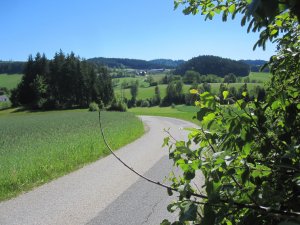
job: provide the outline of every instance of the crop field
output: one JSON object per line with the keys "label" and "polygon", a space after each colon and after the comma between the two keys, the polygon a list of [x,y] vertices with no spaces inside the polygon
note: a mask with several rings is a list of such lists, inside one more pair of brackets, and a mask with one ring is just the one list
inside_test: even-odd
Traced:
{"label": "crop field", "polygon": [[16,87],[17,87],[18,83],[21,81],[22,75],[18,74],[14,74],[10,75],[6,74],[0,74],[0,87],[4,87],[10,90]]}
{"label": "crop field", "polygon": [[[47,182],[83,166],[85,164],[96,160],[109,153],[104,144],[99,132],[98,113],[88,112],[85,110],[75,110],[44,112],[20,112],[14,113],[12,109],[0,111],[0,201],[6,199],[13,197],[22,192],[27,191],[34,187]],[[131,113],[103,112],[102,117],[104,131],[109,143],[113,149],[117,149],[131,142],[139,137],[143,134],[144,130],[142,122]]]}

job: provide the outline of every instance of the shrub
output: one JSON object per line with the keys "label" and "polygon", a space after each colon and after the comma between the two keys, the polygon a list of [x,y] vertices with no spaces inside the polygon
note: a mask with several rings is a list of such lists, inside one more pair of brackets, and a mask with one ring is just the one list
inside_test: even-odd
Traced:
{"label": "shrub", "polygon": [[150,107],[150,104],[148,100],[143,100],[141,103],[141,107]]}
{"label": "shrub", "polygon": [[120,101],[117,101],[114,99],[111,105],[108,109],[110,111],[115,111],[126,112],[127,110],[127,106],[124,102],[119,100]]}
{"label": "shrub", "polygon": [[93,102],[92,101],[89,105],[89,111],[94,112],[95,111],[99,111],[99,107],[97,103]]}

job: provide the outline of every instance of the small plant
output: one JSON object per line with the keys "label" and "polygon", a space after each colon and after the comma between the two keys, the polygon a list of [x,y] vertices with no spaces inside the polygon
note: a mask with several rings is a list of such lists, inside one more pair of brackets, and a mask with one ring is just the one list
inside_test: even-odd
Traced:
{"label": "small plant", "polygon": [[98,111],[99,111],[99,107],[97,103],[95,102],[91,102],[89,105],[89,111],[93,112]]}

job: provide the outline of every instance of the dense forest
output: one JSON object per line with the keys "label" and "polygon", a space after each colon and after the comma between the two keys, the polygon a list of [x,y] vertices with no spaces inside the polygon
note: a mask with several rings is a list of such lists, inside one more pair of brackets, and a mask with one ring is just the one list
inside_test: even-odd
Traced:
{"label": "dense forest", "polygon": [[[94,58],[86,59],[88,61],[96,66],[106,66],[112,68],[122,68],[141,69],[145,70],[150,69],[157,69],[161,68],[166,69],[176,69],[176,73],[181,74],[183,70],[191,70],[189,69],[185,69],[186,66],[192,63],[190,61],[195,61],[195,58],[190,60],[187,62],[183,60],[160,59],[148,60],[150,61],[135,59],[109,58],[99,57]],[[11,61],[0,61],[0,74],[22,74],[26,63],[25,62]],[[222,63],[227,66],[228,65],[238,70],[237,65],[242,66],[238,64],[236,65],[233,64],[234,60],[223,59],[219,57],[213,56],[202,56],[201,60],[204,60],[198,63],[204,64],[200,67],[202,71],[210,70],[215,66],[213,65],[219,64],[218,60],[222,59]],[[252,72],[258,72],[262,66],[267,62],[263,60],[239,60],[239,62],[249,65]],[[268,73],[268,67],[263,71]],[[210,73],[200,73],[203,74],[208,74]],[[197,64],[198,62],[193,62]],[[244,68],[246,66],[243,64]],[[213,59],[210,57],[214,57]],[[211,73],[212,74],[216,73]]]}
{"label": "dense forest", "polygon": [[183,60],[179,60],[163,59],[155,59],[153,60],[147,61],[153,64],[159,65],[163,67],[164,68],[168,69],[172,69],[177,67],[186,62]]}
{"label": "dense forest", "polygon": [[204,75],[209,74],[213,74],[218,76],[223,77],[228,74],[231,73],[235,74],[237,76],[248,76],[250,71],[250,66],[245,63],[229,59],[219,57],[215,56],[199,56],[193,58],[189,60],[175,69],[174,74],[179,75],[184,75],[186,71],[191,70],[193,70],[199,73]]}
{"label": "dense forest", "polygon": [[[260,72],[261,68],[267,63],[267,61],[261,60],[238,60],[241,62],[248,64],[250,67],[251,72]],[[263,69],[263,72],[269,72],[269,68],[267,67]]]}
{"label": "dense forest", "polygon": [[56,53],[52,60],[48,60],[44,54],[37,53],[34,59],[30,54],[24,69],[24,75],[18,87],[12,91],[11,101],[15,105],[23,105],[32,108],[41,108],[46,109],[80,107],[86,107],[92,102],[108,104],[113,98],[113,92],[111,79],[106,68],[98,68],[77,56],[73,53],[65,55],[61,50],[60,52]]}
{"label": "dense forest", "polygon": [[5,74],[3,73],[10,74],[21,74],[23,72],[25,64],[25,62],[11,61],[0,61],[0,74]]}
{"label": "dense forest", "polygon": [[149,61],[136,59],[118,58],[111,58],[98,57],[94,58],[88,59],[88,61],[98,66],[106,66],[112,68],[122,68],[141,69],[145,70],[150,69],[157,69],[161,68],[168,69],[173,69],[184,62],[183,60],[177,60],[175,61],[167,59],[163,59],[151,60]]}

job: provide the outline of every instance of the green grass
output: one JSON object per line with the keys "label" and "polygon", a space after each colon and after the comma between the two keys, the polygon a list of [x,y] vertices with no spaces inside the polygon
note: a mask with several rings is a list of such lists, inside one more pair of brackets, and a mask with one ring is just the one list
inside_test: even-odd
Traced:
{"label": "green grass", "polygon": [[171,117],[181,119],[192,122],[199,125],[200,123],[197,119],[193,119],[196,115],[197,110],[198,112],[198,108],[194,106],[177,105],[179,106],[175,106],[175,108],[169,107],[161,107],[155,106],[157,107],[151,107],[147,108],[139,107],[129,109],[129,112],[131,112],[137,115],[145,115],[156,116]]}
{"label": "green grass", "polygon": [[10,90],[16,87],[17,87],[17,86],[21,80],[22,76],[23,75],[18,74],[14,74],[10,75],[6,74],[0,74],[0,87],[4,87]]}
{"label": "green grass", "polygon": [[272,75],[271,73],[259,72],[251,72],[249,76],[251,82],[251,80],[257,80],[255,81],[260,82],[264,83],[268,81],[270,81]]}
{"label": "green grass", "polygon": [[0,102],[0,110],[4,109],[9,108],[11,107],[11,103],[9,102]]}
{"label": "green grass", "polygon": [[[94,161],[103,156],[109,153],[104,144],[99,132],[98,113],[87,112],[87,110],[77,110],[42,112],[22,112],[14,113],[12,108],[8,110],[0,111],[0,200],[11,198],[22,192],[30,190],[34,187],[49,181],[81,167],[85,164]],[[117,149],[131,142],[139,137],[143,134],[144,130],[142,122],[131,113],[103,112],[102,120],[105,134],[113,149]]]}
{"label": "green grass", "polygon": [[[153,85],[152,87],[142,88],[140,87],[138,90],[138,94],[137,99],[144,99],[151,98],[154,96],[155,92],[155,88]],[[166,91],[167,85],[158,85],[160,90],[160,93],[162,98],[166,95]],[[130,89],[124,89],[123,92],[124,97],[128,99],[130,99],[131,98]],[[121,95],[121,89],[115,89],[115,93],[117,97],[120,97]],[[184,93],[188,92],[190,85],[184,85],[183,89]]]}
{"label": "green grass", "polygon": [[[138,94],[137,99],[149,99],[153,97],[155,92],[154,91],[155,87],[151,87],[143,88],[140,87],[138,90]],[[259,83],[248,83],[247,85],[250,92],[250,94],[255,91],[256,86],[263,86],[263,84]],[[212,93],[216,94],[219,92],[219,88],[221,83],[211,83],[211,87]],[[158,85],[160,90],[161,96],[163,98],[165,98],[167,85]],[[131,98],[130,89],[124,89],[123,92],[123,97],[129,99]],[[228,86],[229,87],[234,86],[237,90],[243,85],[245,84],[243,83],[233,83]],[[190,86],[191,85],[184,85],[183,87],[183,91],[184,93],[188,93]],[[121,97],[122,95],[121,93],[121,89],[116,89],[114,90],[117,97]]]}

